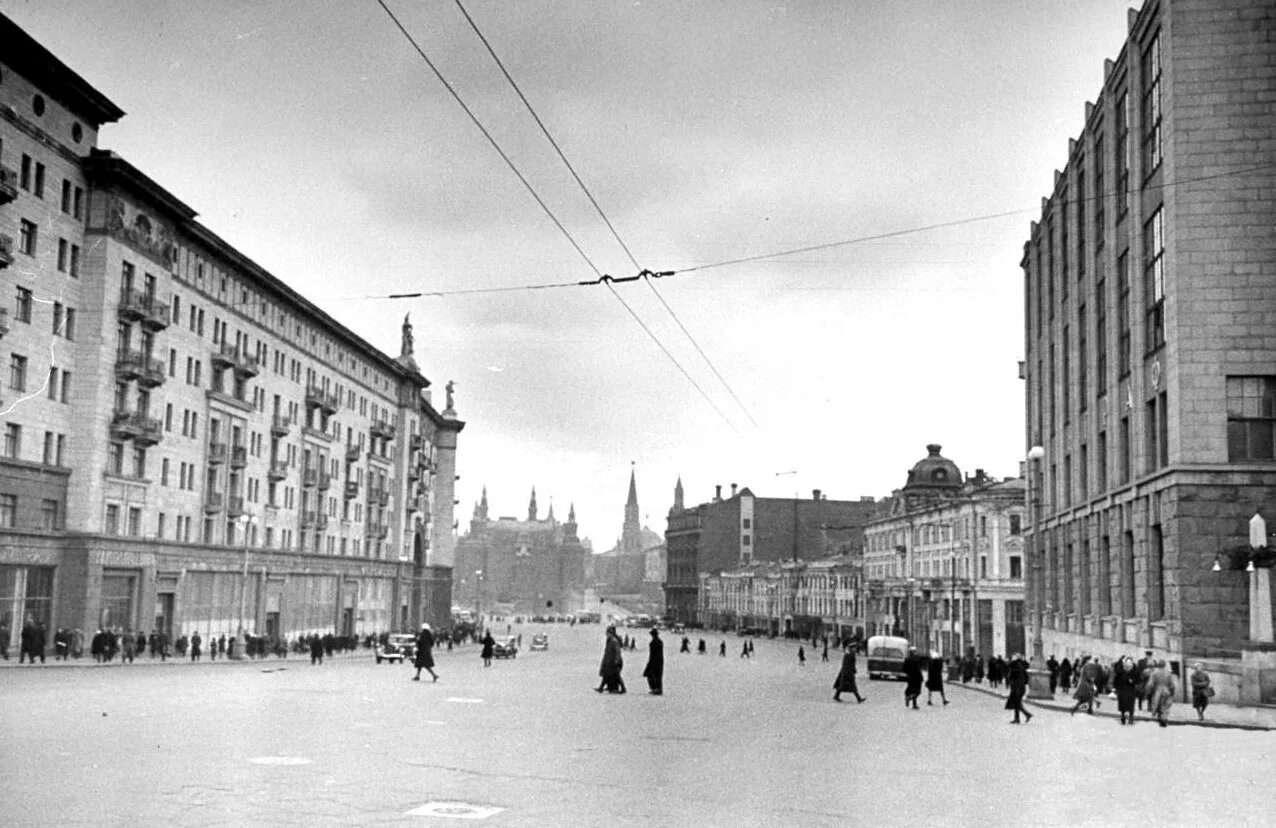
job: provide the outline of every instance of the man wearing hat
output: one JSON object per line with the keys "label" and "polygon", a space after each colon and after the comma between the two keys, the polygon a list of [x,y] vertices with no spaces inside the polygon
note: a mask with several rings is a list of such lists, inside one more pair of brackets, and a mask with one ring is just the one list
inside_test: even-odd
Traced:
{"label": "man wearing hat", "polygon": [[434,683],[439,679],[433,669],[434,663],[432,652],[435,642],[429,623],[423,623],[416,639],[414,664],[416,668],[416,674],[412,680],[419,681],[422,668],[431,674]]}
{"label": "man wearing hat", "polygon": [[1136,697],[1138,710],[1142,710],[1145,702],[1148,698],[1148,681],[1154,665],[1153,650],[1145,650],[1145,655],[1136,663]]}

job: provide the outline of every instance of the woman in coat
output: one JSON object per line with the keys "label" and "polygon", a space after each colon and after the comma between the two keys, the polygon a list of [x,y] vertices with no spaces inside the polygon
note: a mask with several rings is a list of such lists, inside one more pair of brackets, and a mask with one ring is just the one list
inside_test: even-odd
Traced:
{"label": "woman in coat", "polygon": [[944,706],[949,703],[945,696],[944,685],[944,663],[937,653],[932,652],[928,665],[926,687],[928,694],[928,706],[932,705],[932,695],[937,692],[941,697]]}
{"label": "woman in coat", "polygon": [[1212,688],[1209,674],[1204,671],[1201,663],[1197,662],[1192,665],[1193,672],[1190,677],[1193,707],[1197,712],[1200,720],[1204,720],[1204,713],[1214,692]]}
{"label": "woman in coat", "polygon": [[420,681],[420,673],[424,668],[432,677],[432,681],[437,682],[438,677],[434,670],[434,661],[432,651],[435,645],[435,640],[429,623],[423,623],[421,629],[416,638],[415,646],[414,663],[416,673],[412,680]]}
{"label": "woman in coat", "polygon": [[490,630],[486,630],[482,642],[481,656],[485,667],[490,667],[492,662],[495,642],[491,634]]}
{"label": "woman in coat", "polygon": [[1011,723],[1020,723],[1020,715],[1024,716],[1029,723],[1033,715],[1023,708],[1023,701],[1029,681],[1028,663],[1024,660],[1021,654],[1015,653],[1006,668],[1006,673],[1005,677],[1009,692],[1004,709],[1014,711],[1014,718]]}
{"label": "woman in coat", "polygon": [[1149,679],[1148,688],[1151,713],[1156,717],[1161,727],[1168,727],[1168,716],[1176,689],[1174,677],[1170,672],[1164,659],[1158,659]]}
{"label": "woman in coat", "polygon": [[1092,672],[1085,669],[1087,663],[1083,658],[1082,667],[1079,673],[1076,689],[1073,694],[1076,703],[1071,710],[1072,716],[1083,706],[1087,706],[1087,712],[1093,715],[1093,707],[1096,690],[1094,684]]}
{"label": "woman in coat", "polygon": [[1066,656],[1059,665],[1059,689],[1064,692],[1070,691],[1071,686],[1071,682],[1074,670],[1072,663]]}
{"label": "woman in coat", "polygon": [[904,697],[906,708],[910,706],[914,709],[918,709],[917,701],[920,696],[923,684],[923,662],[915,647],[910,647],[904,662],[904,671],[906,682]]}
{"label": "woman in coat", "polygon": [[1135,708],[1138,695],[1139,679],[1138,671],[1132,658],[1126,656],[1119,663],[1120,667],[1119,671],[1114,663],[1113,678],[1114,690],[1117,697],[1118,710],[1122,724],[1135,724]]}
{"label": "woman in coat", "polygon": [[600,666],[599,674],[601,678],[600,684],[596,691],[600,693],[605,690],[610,693],[625,693],[621,676],[621,671],[623,667],[622,643],[613,626],[609,626],[606,631],[606,638],[604,654]]}
{"label": "woman in coat", "polygon": [[647,679],[650,693],[654,695],[663,695],[663,642],[659,635],[658,630],[654,628],[650,630],[651,640],[649,644],[649,658],[642,676]]}
{"label": "woman in coat", "polygon": [[847,692],[854,694],[859,704],[866,700],[858,692],[856,681],[857,668],[855,650],[849,644],[843,647],[844,652],[840,671],[835,680],[833,700],[840,702],[840,693]]}

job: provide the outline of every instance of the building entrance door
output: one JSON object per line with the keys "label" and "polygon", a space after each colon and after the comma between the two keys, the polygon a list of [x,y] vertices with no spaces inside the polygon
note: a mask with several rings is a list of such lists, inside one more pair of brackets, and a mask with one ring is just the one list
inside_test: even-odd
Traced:
{"label": "building entrance door", "polygon": [[154,627],[154,632],[164,635],[171,641],[175,599],[175,593],[158,593],[156,601]]}
{"label": "building entrance door", "polygon": [[350,607],[342,609],[341,620],[341,635],[348,637],[354,634],[354,609]]}

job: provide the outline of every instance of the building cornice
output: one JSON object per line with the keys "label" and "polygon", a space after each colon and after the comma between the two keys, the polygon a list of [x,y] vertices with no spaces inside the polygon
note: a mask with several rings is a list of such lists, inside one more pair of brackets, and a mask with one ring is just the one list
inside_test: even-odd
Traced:
{"label": "building cornice", "polygon": [[6,65],[95,127],[119,120],[126,113],[4,14],[0,14],[0,43],[4,43],[4,60]]}

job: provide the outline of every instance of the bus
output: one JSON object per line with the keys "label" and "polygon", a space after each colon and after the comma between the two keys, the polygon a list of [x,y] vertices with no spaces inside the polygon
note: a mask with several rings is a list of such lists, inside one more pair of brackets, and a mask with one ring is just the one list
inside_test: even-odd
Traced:
{"label": "bus", "polygon": [[909,643],[906,638],[891,636],[873,636],[868,639],[867,649],[868,673],[870,679],[886,678],[898,680],[905,680],[904,663],[909,651]]}

